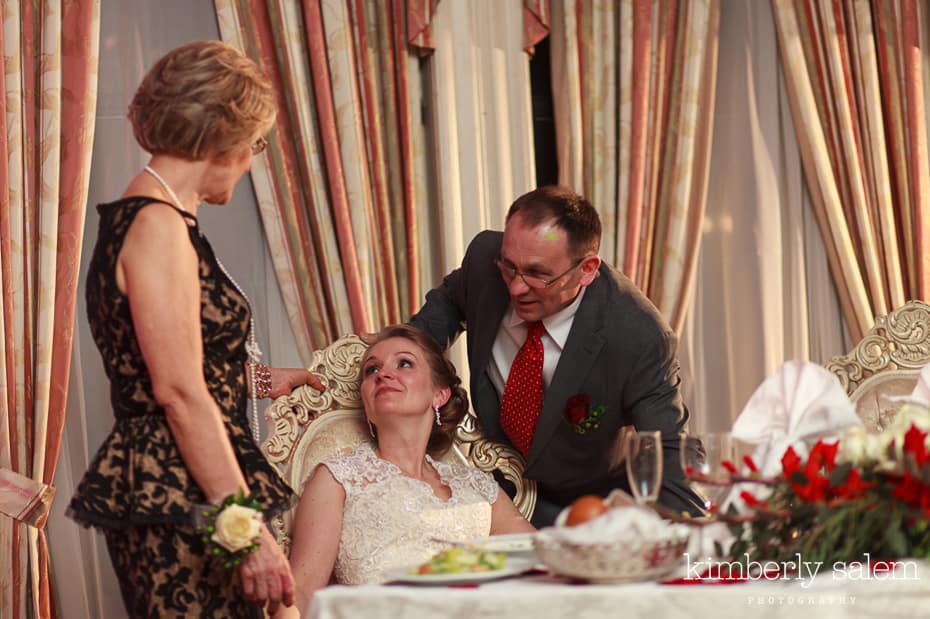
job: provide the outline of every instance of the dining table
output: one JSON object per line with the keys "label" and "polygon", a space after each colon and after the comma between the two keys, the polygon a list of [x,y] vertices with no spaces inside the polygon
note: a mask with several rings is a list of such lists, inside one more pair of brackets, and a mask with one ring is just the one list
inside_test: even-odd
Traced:
{"label": "dining table", "polygon": [[896,562],[892,569],[878,570],[854,566],[820,570],[816,575],[793,573],[763,573],[739,579],[696,578],[687,565],[662,580],[613,584],[594,584],[554,574],[538,567],[516,577],[477,583],[448,585],[399,583],[353,586],[332,585],[315,593],[308,615],[316,619],[479,618],[537,619],[636,618],[660,619],[681,617],[691,619],[724,619],[810,617],[821,619],[930,617],[930,562],[915,559]]}

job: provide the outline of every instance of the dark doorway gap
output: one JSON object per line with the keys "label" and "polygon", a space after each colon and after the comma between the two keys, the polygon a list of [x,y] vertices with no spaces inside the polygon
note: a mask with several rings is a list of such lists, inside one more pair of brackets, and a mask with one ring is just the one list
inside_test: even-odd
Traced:
{"label": "dark doorway gap", "polygon": [[558,184],[558,170],[551,74],[550,39],[547,37],[535,45],[535,52],[530,61],[530,75],[536,175],[537,186]]}

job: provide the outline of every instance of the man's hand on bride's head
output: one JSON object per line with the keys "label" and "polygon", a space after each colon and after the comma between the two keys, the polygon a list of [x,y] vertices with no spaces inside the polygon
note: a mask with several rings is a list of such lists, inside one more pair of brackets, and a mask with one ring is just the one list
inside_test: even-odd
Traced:
{"label": "man's hand on bride's head", "polygon": [[322,392],[327,390],[321,379],[307,370],[300,368],[271,368],[271,389],[269,397],[273,399],[281,396],[290,394],[296,388],[303,385],[308,385],[312,388]]}

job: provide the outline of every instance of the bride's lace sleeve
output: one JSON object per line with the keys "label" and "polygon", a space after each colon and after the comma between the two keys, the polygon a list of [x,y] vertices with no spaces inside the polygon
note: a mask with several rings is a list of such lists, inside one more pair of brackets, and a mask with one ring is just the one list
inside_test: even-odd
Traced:
{"label": "bride's lace sleeve", "polygon": [[351,453],[322,462],[321,465],[326,467],[337,481],[344,489],[348,497],[369,484],[384,480],[390,477],[390,464],[375,457],[371,447],[367,445],[362,445]]}
{"label": "bride's lace sleeve", "polygon": [[302,496],[310,479],[322,468],[328,469],[335,479],[344,489],[348,495],[351,487],[346,483],[347,479],[344,473],[344,469],[336,460],[317,463],[305,478],[301,484],[298,495]]}
{"label": "bride's lace sleeve", "polygon": [[437,470],[444,482],[450,485],[455,493],[456,488],[463,490],[467,493],[473,492],[492,505],[497,499],[500,488],[492,476],[473,466],[459,463],[448,463],[434,460],[428,456],[429,460]]}
{"label": "bride's lace sleeve", "polygon": [[352,482],[356,468],[345,458],[337,458],[319,463],[318,468],[322,466],[327,468],[335,479],[345,490],[348,496],[350,490],[353,486]]}
{"label": "bride's lace sleeve", "polygon": [[469,480],[474,489],[485,499],[492,504],[496,501],[499,495],[500,487],[490,474],[473,467],[469,467]]}

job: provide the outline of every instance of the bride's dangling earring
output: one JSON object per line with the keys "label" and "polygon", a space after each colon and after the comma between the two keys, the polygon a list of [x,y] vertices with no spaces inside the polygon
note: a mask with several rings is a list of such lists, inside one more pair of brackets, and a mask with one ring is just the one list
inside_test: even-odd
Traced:
{"label": "bride's dangling earring", "polygon": [[372,438],[373,438],[377,437],[375,436],[374,427],[370,419],[366,418],[369,427],[369,431]]}
{"label": "bride's dangling earring", "polygon": [[437,426],[441,426],[441,422],[439,406],[434,404],[433,408],[435,413],[435,417],[436,423]]}

